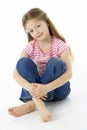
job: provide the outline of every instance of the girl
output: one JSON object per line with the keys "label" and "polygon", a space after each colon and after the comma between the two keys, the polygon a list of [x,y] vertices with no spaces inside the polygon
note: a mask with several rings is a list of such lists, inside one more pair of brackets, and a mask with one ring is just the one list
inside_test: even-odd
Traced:
{"label": "girl", "polygon": [[47,108],[45,104],[45,101],[57,101],[65,99],[70,93],[70,81],[69,81],[72,76],[72,67],[71,62],[72,54],[69,45],[65,43],[65,40],[63,36],[59,34],[55,27],[45,12],[38,8],[34,8],[25,13],[22,20],[22,21],[24,29],[27,35],[28,41],[28,43],[21,53],[21,57],[18,61],[16,65],[16,67],[14,71],[14,78],[21,87],[22,85],[22,89],[20,98],[25,104],[19,106],[13,107],[8,109],[9,114],[10,114],[15,117],[18,117],[24,115],[33,111],[37,108],[39,110],[41,117],[42,121],[46,122],[52,119],[52,114]]}

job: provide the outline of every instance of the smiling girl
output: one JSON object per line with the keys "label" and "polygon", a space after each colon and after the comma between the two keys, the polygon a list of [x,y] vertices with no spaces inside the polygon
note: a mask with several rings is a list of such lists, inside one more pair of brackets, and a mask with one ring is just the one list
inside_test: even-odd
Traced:
{"label": "smiling girl", "polygon": [[65,38],[58,32],[56,28],[48,17],[46,13],[42,10],[38,8],[32,8],[34,9],[30,9],[27,13],[25,13],[22,19],[23,26],[28,38],[28,43],[23,50],[21,54],[21,58],[17,61],[16,67],[14,71],[14,78],[17,82],[22,88],[21,94],[20,96],[20,100],[24,102],[24,104],[19,106],[13,107],[8,109],[9,114],[13,116],[18,117],[24,115],[33,111],[36,109],[38,109],[40,113],[42,121],[46,122],[52,119],[52,114],[48,109],[45,104],[45,102],[54,101],[59,101],[64,99],[69,95],[71,90],[70,85],[70,80],[72,76],[72,63],[71,65],[72,54],[71,50],[68,44],[66,44]]}

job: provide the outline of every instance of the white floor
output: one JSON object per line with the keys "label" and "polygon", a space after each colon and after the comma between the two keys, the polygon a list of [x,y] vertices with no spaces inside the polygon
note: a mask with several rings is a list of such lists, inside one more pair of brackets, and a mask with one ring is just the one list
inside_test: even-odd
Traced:
{"label": "white floor", "polygon": [[22,104],[22,102],[18,100],[18,96],[19,98],[21,88],[18,86],[12,78],[13,77],[6,77],[6,79],[2,79],[1,84],[2,82],[3,86],[0,92],[0,130],[11,130],[13,129],[20,130],[18,129],[25,130],[23,129],[27,130],[31,129],[31,130],[35,129],[40,130],[46,130],[50,129],[61,130],[87,130],[87,87],[86,78],[84,75],[87,71],[87,69],[85,72],[85,69],[82,70],[82,68],[84,64],[84,59],[81,63],[83,64],[77,63],[80,64],[78,68],[76,63],[74,66],[73,75],[73,77],[71,81],[71,85],[72,91],[69,97],[66,99],[62,101],[58,102],[54,102],[48,103],[46,104],[49,109],[53,114],[53,118],[50,122],[44,123],[41,120],[38,111],[35,111],[22,117],[16,118],[13,117],[8,114],[7,110],[9,107],[17,105]]}

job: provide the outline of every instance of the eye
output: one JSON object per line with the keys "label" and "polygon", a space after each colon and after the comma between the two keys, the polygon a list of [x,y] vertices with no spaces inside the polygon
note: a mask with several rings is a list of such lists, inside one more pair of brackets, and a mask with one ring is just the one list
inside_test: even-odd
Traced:
{"label": "eye", "polygon": [[38,24],[37,27],[38,28],[42,25]]}
{"label": "eye", "polygon": [[30,30],[29,33],[33,33],[33,30]]}

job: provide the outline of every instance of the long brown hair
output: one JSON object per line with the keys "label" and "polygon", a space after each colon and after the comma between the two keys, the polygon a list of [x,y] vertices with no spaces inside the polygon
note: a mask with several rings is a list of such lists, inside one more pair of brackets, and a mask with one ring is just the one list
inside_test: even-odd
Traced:
{"label": "long brown hair", "polygon": [[[25,13],[22,19],[22,23],[25,31],[26,33],[26,28],[25,28],[27,21],[31,20],[32,19],[42,20],[43,21],[47,23],[48,25],[49,30],[50,34],[51,35],[55,36],[60,39],[65,43],[66,43],[66,42],[65,38],[61,35],[52,22],[45,12],[39,8],[33,8],[31,9],[27,12]],[[28,42],[34,39],[27,31],[26,35],[27,33]],[[69,47],[71,57],[72,57],[72,53],[70,48]]]}
{"label": "long brown hair", "polygon": [[[55,36],[59,38],[65,42],[65,38],[61,35],[60,34],[56,29],[56,28],[52,22],[48,17],[46,13],[40,9],[38,8],[32,8],[34,9],[30,9],[27,13],[25,13],[22,19],[22,23],[25,30],[26,32],[25,26],[27,21],[31,20],[32,19],[36,19],[41,20],[47,23],[49,26],[48,26],[50,34]],[[28,32],[27,34],[28,38],[28,42],[32,40],[33,40],[33,38]]]}

